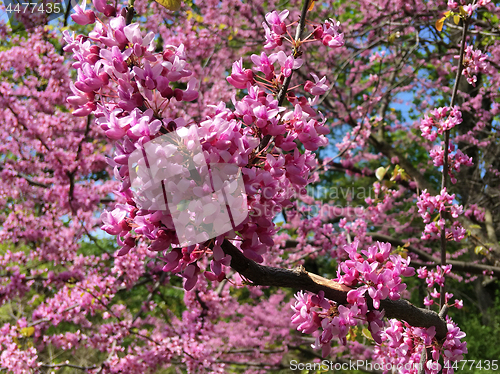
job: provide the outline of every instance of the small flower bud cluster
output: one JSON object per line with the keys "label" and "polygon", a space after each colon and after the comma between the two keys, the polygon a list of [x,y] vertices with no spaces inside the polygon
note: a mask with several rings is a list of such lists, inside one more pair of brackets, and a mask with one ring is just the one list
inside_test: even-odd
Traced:
{"label": "small flower bud cluster", "polygon": [[[462,165],[469,166],[473,165],[472,157],[465,155],[461,150],[457,149],[455,153],[452,152],[455,151],[455,145],[449,143],[448,160],[448,172],[451,181],[454,185],[457,181],[454,172],[459,172]],[[432,157],[434,166],[443,166],[444,160],[444,150],[442,146],[437,145],[432,148],[430,152],[430,156]]]}
{"label": "small flower bud cluster", "polygon": [[[420,195],[417,200],[418,211],[426,225],[421,238],[427,240],[440,238],[442,229],[445,228],[446,220],[442,218],[431,222],[431,216],[433,213],[448,212],[451,214],[452,218],[456,218],[463,213],[463,206],[453,203],[455,196],[454,194],[450,195],[447,192],[445,187],[438,196],[433,196],[425,190]],[[465,236],[466,232],[459,222],[455,220],[452,224],[451,228],[446,228],[446,237],[458,241],[462,240]]]}
{"label": "small flower bud cluster", "polygon": [[[473,48],[473,46],[469,45],[465,49],[465,53],[463,61],[463,66],[462,75],[466,77],[468,83],[475,87],[476,86],[477,78],[476,74],[480,73],[484,73],[488,72],[490,66],[488,62],[486,61],[488,56],[481,51]],[[461,56],[455,56],[455,58],[459,58]]]}
{"label": "small flower bud cluster", "polygon": [[[423,137],[428,140],[432,141],[436,140],[438,134],[442,134],[446,131],[451,129],[462,122],[462,116],[460,111],[457,106],[452,108],[446,107],[441,107],[437,109],[432,110],[430,116],[425,116],[420,125],[420,129]],[[433,129],[435,126],[437,130]]]}

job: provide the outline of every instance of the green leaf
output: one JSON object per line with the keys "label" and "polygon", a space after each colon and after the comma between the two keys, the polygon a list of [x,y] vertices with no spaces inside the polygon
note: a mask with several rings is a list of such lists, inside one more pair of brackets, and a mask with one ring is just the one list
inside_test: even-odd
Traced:
{"label": "green leaf", "polygon": [[180,9],[181,5],[181,0],[155,0],[157,3],[163,6],[169,10],[176,11]]}

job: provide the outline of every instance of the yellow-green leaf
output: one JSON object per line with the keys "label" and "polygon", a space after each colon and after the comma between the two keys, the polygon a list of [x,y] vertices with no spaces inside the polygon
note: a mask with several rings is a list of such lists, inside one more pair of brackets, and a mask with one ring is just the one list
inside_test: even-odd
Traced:
{"label": "yellow-green leaf", "polygon": [[454,15],[453,18],[455,24],[458,25],[460,21],[460,18],[462,18],[458,15]]}
{"label": "yellow-green leaf", "polygon": [[375,175],[378,180],[381,181],[384,177],[389,167],[385,168],[384,167],[380,167],[376,169]]}
{"label": "yellow-green leaf", "polygon": [[22,329],[21,330],[21,334],[26,337],[29,337],[33,335],[35,331],[35,328],[31,326],[32,327],[26,327]]}
{"label": "yellow-green leaf", "polygon": [[487,254],[485,253],[487,252],[485,247],[483,246],[476,246],[474,250],[477,255],[481,254],[483,255]]}
{"label": "yellow-green leaf", "polygon": [[442,30],[446,17],[442,17],[441,19],[437,20],[435,26],[437,30],[438,31],[442,31]]}
{"label": "yellow-green leaf", "polygon": [[363,328],[362,333],[362,335],[366,337],[367,339],[372,340],[373,340],[372,334],[371,333],[368,328]]}
{"label": "yellow-green leaf", "polygon": [[176,11],[177,11],[180,9],[181,5],[181,0],[155,0],[157,3],[163,6],[169,10]]}

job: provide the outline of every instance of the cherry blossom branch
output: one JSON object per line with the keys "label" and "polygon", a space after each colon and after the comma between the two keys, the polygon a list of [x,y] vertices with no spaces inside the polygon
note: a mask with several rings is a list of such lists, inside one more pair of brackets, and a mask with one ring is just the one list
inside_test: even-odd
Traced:
{"label": "cherry blossom branch", "polygon": [[[302,267],[292,270],[261,265],[245,257],[242,252],[226,239],[222,244],[222,249],[226,254],[231,256],[231,267],[245,278],[252,282],[251,285],[271,286],[291,288],[309,291],[317,294],[320,290],[324,292],[325,297],[340,304],[347,304],[347,294],[350,288],[336,282],[308,272]],[[436,336],[439,340],[445,338],[447,331],[446,322],[434,312],[430,310],[418,308],[405,300],[398,300],[394,301],[386,299],[381,301],[381,309],[385,310],[385,316],[388,318],[394,318],[408,322],[411,325],[417,327],[436,327]]]}
{"label": "cherry blossom branch", "polygon": [[[33,186],[45,188],[49,188],[51,186],[46,184],[38,182],[32,179],[30,176],[26,175],[23,173],[8,169],[6,170],[8,170],[15,173],[15,176],[19,178],[25,179],[28,183],[28,184]],[[1,172],[5,169],[6,169],[4,165],[0,165],[0,172]]]}
{"label": "cherry blossom branch", "polygon": [[[467,28],[468,28],[468,19],[466,18],[463,22],[463,26],[461,44],[459,58],[458,68],[452,93],[450,108],[453,108],[456,98],[463,67],[463,58],[465,49]],[[444,148],[443,167],[441,185],[441,191],[447,187],[448,163],[449,152],[450,130],[446,130],[444,134],[445,135],[444,144]],[[441,265],[446,266],[446,229],[444,226],[441,230]],[[445,297],[446,283],[444,281],[440,291],[440,305],[442,308],[445,304]],[[439,216],[441,220],[445,219],[444,215],[445,211],[441,211]]]}
{"label": "cherry blossom branch", "polygon": [[[299,53],[300,44],[296,45],[300,40],[304,30],[305,26],[306,17],[309,5],[312,0],[304,0],[304,2],[298,26],[296,30],[294,52],[294,59]],[[277,96],[278,106],[282,105],[289,87],[293,74],[293,69],[290,75],[284,79],[283,84]],[[257,149],[257,154],[266,147],[272,139],[272,135],[265,135],[262,139]]]}

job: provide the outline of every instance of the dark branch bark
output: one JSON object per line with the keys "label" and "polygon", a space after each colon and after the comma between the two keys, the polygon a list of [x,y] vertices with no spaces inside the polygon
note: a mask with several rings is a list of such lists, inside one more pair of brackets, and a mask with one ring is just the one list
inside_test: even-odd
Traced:
{"label": "dark branch bark", "polygon": [[[347,301],[347,292],[351,289],[336,282],[308,272],[304,268],[300,267],[294,270],[284,269],[261,265],[245,257],[243,253],[226,239],[221,246],[225,253],[231,256],[231,267],[255,285],[283,287],[304,290],[316,293],[323,290],[326,298],[344,305]],[[426,309],[417,308],[406,300],[400,300],[394,301],[387,299],[381,301],[381,309],[385,310],[385,316],[388,318],[396,318],[408,322],[410,325],[418,327],[427,327],[436,326],[436,339],[442,339],[446,336],[447,330],[445,321],[434,312]]]}

